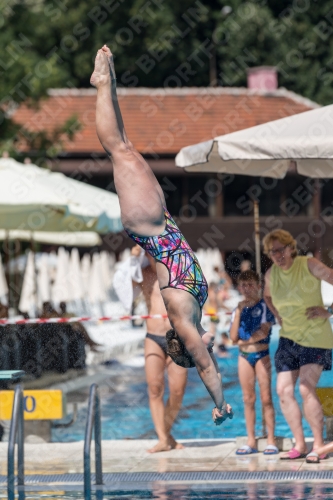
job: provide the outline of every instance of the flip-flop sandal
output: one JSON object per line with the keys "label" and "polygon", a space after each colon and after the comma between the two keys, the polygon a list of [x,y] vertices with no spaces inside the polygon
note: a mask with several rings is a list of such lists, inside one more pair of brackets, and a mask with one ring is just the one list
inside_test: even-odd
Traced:
{"label": "flip-flop sandal", "polygon": [[264,455],[274,455],[279,453],[279,452],[278,448],[274,445],[267,445],[264,451],[263,452]]}
{"label": "flip-flop sandal", "polygon": [[242,446],[235,451],[236,455],[244,456],[247,455],[258,453],[258,450],[247,445],[244,445]]}
{"label": "flip-flop sandal", "polygon": [[[318,455],[318,453],[314,451],[311,451],[306,457],[306,463],[313,464],[319,464],[321,460],[325,460],[328,458],[328,454],[326,454]],[[308,460],[308,458],[314,457],[314,460]]]}
{"label": "flip-flop sandal", "polygon": [[305,453],[300,453],[297,449],[293,448],[292,449],[288,451],[287,456],[281,456],[280,459],[283,460],[293,460],[305,458],[308,455]]}
{"label": "flip-flop sandal", "polygon": [[[320,458],[318,454],[314,451],[311,451],[306,457],[306,463],[311,464],[319,464],[320,462]],[[310,458],[314,458],[314,460],[308,459]]]}

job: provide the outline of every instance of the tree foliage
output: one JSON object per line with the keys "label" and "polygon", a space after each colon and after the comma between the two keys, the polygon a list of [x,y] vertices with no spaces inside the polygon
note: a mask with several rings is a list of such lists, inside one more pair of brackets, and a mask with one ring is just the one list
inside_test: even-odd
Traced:
{"label": "tree foliage", "polygon": [[181,0],[72,0],[0,0],[0,41],[2,49],[0,57],[1,84],[0,89],[0,125],[1,143],[15,140],[16,129],[10,119],[11,112],[25,99],[33,106],[50,88],[65,87],[88,87],[95,53],[102,44],[108,43],[115,55],[118,83],[124,86],[170,87],[175,86],[208,86],[212,67],[216,67],[217,85],[246,86],[246,68],[263,65],[273,65],[279,69],[279,84],[321,104],[331,103],[333,95],[333,0],[322,2],[314,0],[261,0],[245,2],[241,0]]}

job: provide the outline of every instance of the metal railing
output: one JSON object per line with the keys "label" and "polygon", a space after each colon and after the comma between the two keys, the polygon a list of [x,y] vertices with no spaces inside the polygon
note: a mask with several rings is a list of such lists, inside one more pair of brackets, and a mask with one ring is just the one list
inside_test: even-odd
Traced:
{"label": "metal railing", "polygon": [[15,444],[17,441],[18,447],[18,463],[17,467],[18,487],[24,486],[24,401],[22,388],[19,384],[15,390],[11,424],[10,428],[8,449],[7,482],[8,500],[14,500],[15,496]]}
{"label": "metal railing", "polygon": [[91,453],[91,447],[92,433],[94,428],[95,452],[95,468],[96,486],[100,486],[103,485],[102,465],[101,440],[101,423],[100,400],[98,390],[98,386],[95,384],[91,384],[88,408],[88,414],[86,426],[84,448],[84,496],[85,500],[91,500],[91,461],[90,457]]}

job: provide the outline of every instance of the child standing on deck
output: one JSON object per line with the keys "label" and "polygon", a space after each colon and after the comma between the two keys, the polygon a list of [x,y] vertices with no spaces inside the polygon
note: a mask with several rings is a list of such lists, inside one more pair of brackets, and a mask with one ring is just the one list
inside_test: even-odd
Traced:
{"label": "child standing on deck", "polygon": [[245,299],[239,303],[232,316],[230,331],[230,339],[239,346],[238,373],[243,395],[248,442],[236,451],[236,455],[246,455],[259,452],[256,448],[255,431],[255,382],[257,378],[259,384],[261,401],[263,408],[263,413],[267,429],[267,446],[264,452],[265,456],[279,453],[274,441],[274,411],[271,392],[271,365],[269,353],[269,344],[272,324],[274,324],[274,317],[261,297],[261,288],[259,275],[251,269],[240,273],[238,280],[238,289]]}

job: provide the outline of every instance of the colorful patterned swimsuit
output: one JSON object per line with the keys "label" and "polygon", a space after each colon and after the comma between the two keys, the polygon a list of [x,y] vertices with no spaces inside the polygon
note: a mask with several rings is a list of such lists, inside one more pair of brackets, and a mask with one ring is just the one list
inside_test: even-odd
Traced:
{"label": "colorful patterned swimsuit", "polygon": [[190,293],[195,297],[201,309],[204,304],[208,295],[208,286],[197,258],[166,208],[164,208],[165,223],[165,228],[162,234],[158,236],[148,236],[150,237],[139,236],[125,229],[128,235],[157,261],[163,264],[167,267],[169,274],[169,284],[161,289],[170,288],[182,289]]}

